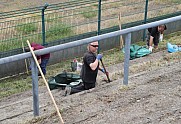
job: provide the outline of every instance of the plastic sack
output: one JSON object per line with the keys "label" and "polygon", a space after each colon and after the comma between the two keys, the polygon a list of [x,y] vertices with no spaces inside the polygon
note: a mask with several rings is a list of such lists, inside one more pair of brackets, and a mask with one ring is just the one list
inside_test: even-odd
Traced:
{"label": "plastic sack", "polygon": [[169,53],[181,51],[181,46],[175,45],[170,44],[172,43],[167,43],[167,50]]}
{"label": "plastic sack", "polygon": [[[151,53],[152,52],[148,51],[150,50],[145,47],[133,44],[130,46],[130,59],[133,59],[142,57],[147,55]],[[124,52],[124,49],[123,50]]]}

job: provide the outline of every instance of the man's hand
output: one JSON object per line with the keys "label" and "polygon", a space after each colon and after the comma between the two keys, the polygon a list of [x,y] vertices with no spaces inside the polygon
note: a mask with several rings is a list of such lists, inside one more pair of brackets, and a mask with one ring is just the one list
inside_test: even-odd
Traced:
{"label": "man's hand", "polygon": [[104,74],[109,75],[109,72],[106,71],[106,73],[103,67],[102,69],[100,69]]}
{"label": "man's hand", "polygon": [[37,60],[40,65],[41,63],[41,58]]}
{"label": "man's hand", "polygon": [[104,74],[105,72],[104,68],[103,67],[102,69],[100,69]]}
{"label": "man's hand", "polygon": [[159,41],[163,41],[163,34],[160,34]]}
{"label": "man's hand", "polygon": [[153,48],[152,46],[149,46],[149,51],[152,52]]}
{"label": "man's hand", "polygon": [[96,59],[98,60],[102,59],[103,55],[102,54],[98,54]]}

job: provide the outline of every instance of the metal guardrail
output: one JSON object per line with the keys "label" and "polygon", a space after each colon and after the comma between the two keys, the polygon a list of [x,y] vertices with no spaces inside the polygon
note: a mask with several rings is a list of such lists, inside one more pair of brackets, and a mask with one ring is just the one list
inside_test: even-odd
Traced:
{"label": "metal guardrail", "polygon": [[[47,48],[35,51],[35,55],[42,55],[48,53],[50,53],[77,46],[90,43],[94,41],[102,40],[108,38],[121,35],[126,34],[125,41],[125,50],[124,69],[124,76],[123,83],[124,85],[128,85],[129,66],[130,51],[131,37],[131,32],[133,32],[145,29],[163,24],[167,24],[167,23],[181,20],[181,15],[179,16],[173,17],[171,18],[158,21],[150,23],[137,26],[121,30],[105,34],[88,38],[80,40],[75,41],[68,43],[63,44],[54,46]],[[37,116],[39,115],[39,108],[38,89],[38,72],[37,67],[34,61],[30,52],[26,53],[25,53],[8,57],[0,59],[0,64],[8,63],[11,62],[24,59],[29,58],[31,57],[32,71],[32,75],[33,93],[33,101],[34,115]]]}
{"label": "metal guardrail", "polygon": [[[133,27],[117,31],[111,32],[112,33],[108,33],[101,35],[92,37],[80,40],[74,41],[67,43],[50,47],[48,48],[43,48],[45,49],[35,51],[35,54],[38,55],[42,55],[48,53],[54,52],[69,48],[82,45],[87,44],[94,41],[101,40],[108,38],[125,34],[130,33],[132,32],[141,30],[160,25],[161,24],[165,24],[167,23],[176,21],[181,20],[181,15],[179,16],[178,16],[162,20],[154,22],[141,25],[140,25]],[[29,58],[31,57],[31,53],[24,53],[20,54],[8,57],[2,58],[0,60],[0,64],[8,63],[11,62],[23,59]]]}

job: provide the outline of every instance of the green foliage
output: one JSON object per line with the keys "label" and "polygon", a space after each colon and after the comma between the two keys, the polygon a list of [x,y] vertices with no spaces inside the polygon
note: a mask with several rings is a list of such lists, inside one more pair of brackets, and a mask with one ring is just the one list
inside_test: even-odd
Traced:
{"label": "green foliage", "polygon": [[84,16],[82,17],[88,18],[92,18],[97,16],[97,11],[95,11],[93,7],[89,7],[84,9],[82,15]]}
{"label": "green foliage", "polygon": [[66,24],[60,23],[56,25],[54,25],[48,29],[46,33],[46,38],[49,40],[47,41],[51,40],[54,40],[69,36],[73,35],[73,30],[72,32],[71,26],[70,26]]}
{"label": "green foliage", "polygon": [[169,4],[172,3],[176,3],[181,4],[181,1],[179,0],[155,0],[156,3],[165,3]]}
{"label": "green foliage", "polygon": [[[3,51],[1,52],[15,49],[22,48],[23,46],[27,46],[27,45],[26,41],[29,40],[31,42],[35,41],[34,42],[42,44],[42,34],[41,34],[35,33],[37,34],[32,34],[24,36],[18,36],[22,38],[17,38],[9,39],[4,42],[1,42],[0,45],[0,51]],[[11,54],[11,52],[8,53]]]}
{"label": "green foliage", "polygon": [[[14,79],[8,79],[3,81],[3,83],[0,83],[0,92],[1,90],[0,94],[0,98],[1,98],[12,95],[13,94],[25,91],[28,89],[30,89],[32,86],[31,82],[31,78],[24,80],[20,79],[16,79],[12,78]],[[28,81],[29,83],[26,82]]]}
{"label": "green foliage", "polygon": [[175,3],[181,4],[181,0],[169,0],[170,2]]}
{"label": "green foliage", "polygon": [[34,24],[36,23],[26,23],[28,24],[23,24],[17,27],[16,30],[20,33],[24,35],[31,34],[32,32],[36,32],[38,29],[38,27]]}

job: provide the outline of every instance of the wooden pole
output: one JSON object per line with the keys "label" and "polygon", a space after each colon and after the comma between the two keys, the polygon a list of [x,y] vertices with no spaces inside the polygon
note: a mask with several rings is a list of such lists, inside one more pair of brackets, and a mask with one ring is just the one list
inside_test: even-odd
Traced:
{"label": "wooden pole", "polygon": [[[27,63],[27,59],[23,59],[25,60],[25,65],[27,74],[29,74],[28,69]],[[24,44],[22,40],[22,47],[23,53],[25,53]]]}
{"label": "wooden pole", "polygon": [[47,88],[50,96],[53,102],[56,109],[58,115],[62,124],[64,124],[64,122],[62,118],[58,108],[55,101],[53,96],[48,85],[48,84],[42,71],[36,57],[34,53],[28,40],[27,39],[27,43],[29,47],[33,57],[38,68],[42,77]]}
{"label": "wooden pole", "polygon": [[[124,45],[124,43],[122,35],[120,35],[120,49],[123,49]],[[120,30],[122,30],[121,25],[121,11],[118,17],[118,22]]]}

